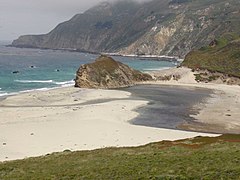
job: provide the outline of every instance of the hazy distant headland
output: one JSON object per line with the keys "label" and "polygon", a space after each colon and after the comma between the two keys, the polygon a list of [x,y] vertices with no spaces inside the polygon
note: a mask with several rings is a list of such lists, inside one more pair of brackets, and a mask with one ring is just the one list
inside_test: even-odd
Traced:
{"label": "hazy distant headland", "polygon": [[240,22],[239,18],[240,14],[239,8],[240,4],[240,0],[217,0],[197,0],[193,1],[187,0],[159,0],[142,3],[138,3],[126,0],[127,1],[119,1],[115,3],[109,3],[107,2],[101,3],[81,14],[76,15],[68,21],[61,23],[48,34],[40,35],[34,35],[20,36],[17,40],[13,41],[12,45],[18,47],[24,47],[77,50],[92,52],[104,52],[125,54],[146,55],[165,55],[183,57],[193,49],[198,49],[207,45],[215,39],[228,32],[233,32],[239,35],[240,31]]}

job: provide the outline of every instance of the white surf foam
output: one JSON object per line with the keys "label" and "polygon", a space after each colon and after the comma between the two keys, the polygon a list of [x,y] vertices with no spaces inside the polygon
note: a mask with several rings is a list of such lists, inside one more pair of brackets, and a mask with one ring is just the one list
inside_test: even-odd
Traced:
{"label": "white surf foam", "polygon": [[57,85],[61,85],[63,87],[75,85],[73,84],[75,83],[74,80],[72,80],[70,81],[57,82],[53,82]]}
{"label": "white surf foam", "polygon": [[56,87],[52,87],[54,88],[41,88],[28,90],[24,90],[19,92],[20,93],[27,93],[37,91],[46,91],[58,88]]}
{"label": "white surf foam", "polygon": [[163,67],[161,68],[149,68],[143,70],[145,71],[159,71],[169,69],[172,67]]}
{"label": "white surf foam", "polygon": [[[55,87],[44,87],[35,89],[23,90],[18,92],[10,93],[3,91],[0,91],[0,97],[5,96],[15,95],[18,94],[31,92],[38,91],[46,91],[54,89],[56,89],[60,88],[73,86],[75,82],[74,81],[74,80],[69,81],[65,81],[59,82],[51,80],[15,80],[15,82],[26,83],[39,83],[54,84],[57,86]],[[1,90],[1,87],[0,89]]]}
{"label": "white surf foam", "polygon": [[26,83],[52,83],[55,81],[51,80],[15,80],[15,82]]}
{"label": "white surf foam", "polygon": [[9,96],[19,94],[17,93],[10,93],[4,92],[0,92],[0,97],[7,96]]}
{"label": "white surf foam", "polygon": [[65,86],[69,86],[74,85],[74,80],[69,81],[65,81],[59,82],[51,80],[15,80],[15,82],[26,83],[47,83],[47,84],[51,83],[57,85]]}

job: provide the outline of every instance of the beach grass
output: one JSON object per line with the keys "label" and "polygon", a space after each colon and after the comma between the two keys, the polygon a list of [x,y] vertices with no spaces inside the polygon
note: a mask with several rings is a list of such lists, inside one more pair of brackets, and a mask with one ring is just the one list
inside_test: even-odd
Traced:
{"label": "beach grass", "polygon": [[150,144],[145,146],[129,148],[107,148],[98,150],[74,152],[67,150],[61,153],[55,153],[45,156],[1,163],[0,164],[0,179],[8,180],[9,179],[85,179],[240,179],[240,135],[224,135],[219,137],[197,137],[193,139],[180,140],[172,142],[166,141]]}

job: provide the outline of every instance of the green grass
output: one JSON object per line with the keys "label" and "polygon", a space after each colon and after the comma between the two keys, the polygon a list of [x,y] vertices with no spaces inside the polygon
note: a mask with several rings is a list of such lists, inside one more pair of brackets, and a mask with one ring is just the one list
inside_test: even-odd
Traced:
{"label": "green grass", "polygon": [[188,54],[182,64],[184,66],[186,66],[193,69],[206,69],[210,71],[216,72],[220,72],[226,74],[238,77],[240,77],[240,37],[235,34],[228,33],[224,35],[221,38],[217,39],[214,46],[207,46],[191,52]]}
{"label": "green grass", "polygon": [[214,75],[208,76],[208,75],[204,73],[199,73],[201,74],[194,74],[195,76],[195,80],[201,82],[205,82],[203,81],[207,82],[210,82],[218,79],[220,77],[216,75]]}
{"label": "green grass", "polygon": [[134,148],[109,148],[91,151],[54,153],[50,155],[41,157],[2,163],[0,163],[0,179],[6,180],[11,179],[71,179],[146,179],[240,179],[240,135],[225,135],[217,138],[201,137],[173,142],[165,141]]}

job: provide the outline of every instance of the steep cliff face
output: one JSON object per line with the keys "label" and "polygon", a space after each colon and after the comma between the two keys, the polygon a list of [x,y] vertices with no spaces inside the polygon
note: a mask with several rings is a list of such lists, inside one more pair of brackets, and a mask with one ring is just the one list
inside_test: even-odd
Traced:
{"label": "steep cliff face", "polygon": [[213,39],[217,38],[223,34],[229,32],[235,32],[236,34],[240,34],[240,19],[237,18],[240,14],[239,5],[240,7],[240,1],[232,0],[225,1],[219,0],[195,0],[193,1],[184,1],[181,3],[170,3],[166,9],[169,9],[169,13],[171,16],[167,19],[160,23],[156,23],[152,28],[141,37],[129,46],[122,48],[121,53],[141,54],[145,54],[170,55],[184,57],[187,53],[193,49],[199,49],[200,47],[208,45]]}
{"label": "steep cliff face", "polygon": [[116,88],[132,86],[133,85],[137,82],[148,81],[153,79],[150,75],[142,73],[139,71],[133,69],[124,64],[121,63],[114,60],[110,57],[106,56],[99,56],[101,57],[97,58],[95,62],[90,64],[82,65],[77,72],[77,73],[75,81],[75,87],[88,88],[101,88],[105,89],[110,88]]}
{"label": "steep cliff face", "polygon": [[213,39],[217,38],[223,34],[229,32],[234,32],[240,35],[240,0],[154,0],[140,4],[129,0],[126,0],[115,3],[102,3],[97,6],[90,9],[84,13],[76,15],[69,21],[59,24],[56,28],[46,35],[26,36],[22,36],[11,44],[17,47],[34,47],[38,48],[67,49],[76,49],[84,51],[103,52],[116,52],[124,54],[167,55],[171,55],[183,57],[192,49],[197,49],[210,43]]}
{"label": "steep cliff face", "polygon": [[54,29],[46,35],[28,36],[21,36],[18,40],[13,41],[12,45],[19,47],[29,47],[63,49],[76,49],[86,51],[98,52],[107,51],[112,51],[116,49],[123,44],[141,36],[145,28],[149,28],[147,24],[143,24],[139,26],[137,24],[133,24],[131,29],[128,29],[128,24],[132,21],[134,21],[134,16],[140,5],[131,1],[122,1],[117,3],[108,3],[106,2],[102,3],[97,6],[90,9],[82,14],[78,14],[68,21],[60,24]]}

